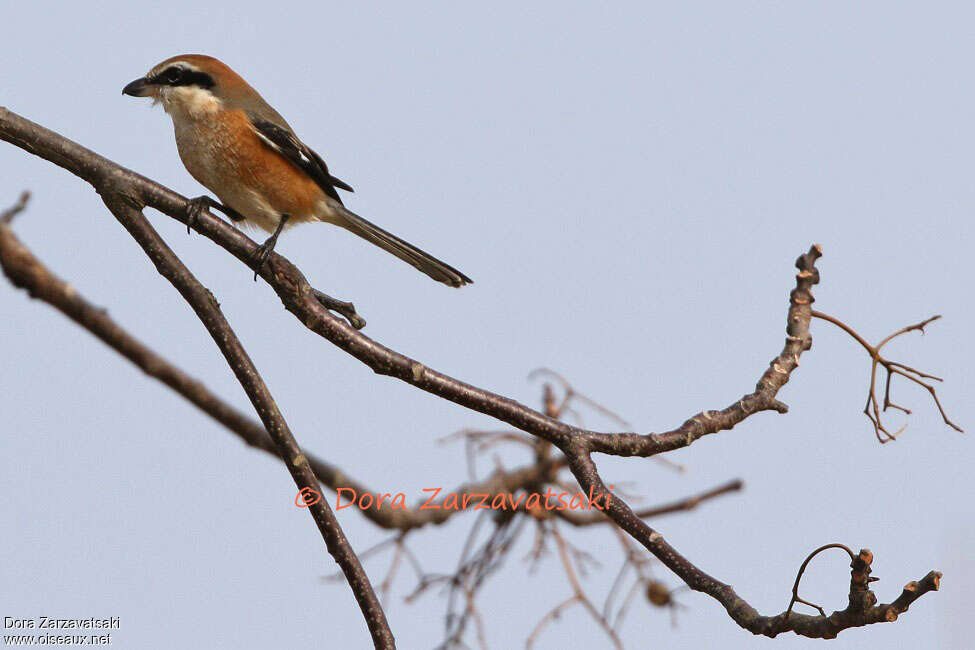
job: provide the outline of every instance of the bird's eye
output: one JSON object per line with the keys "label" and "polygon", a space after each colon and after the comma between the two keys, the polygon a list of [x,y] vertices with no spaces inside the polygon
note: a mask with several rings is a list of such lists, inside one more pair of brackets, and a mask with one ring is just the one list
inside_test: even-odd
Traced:
{"label": "bird's eye", "polygon": [[164,80],[169,83],[174,84],[179,81],[182,76],[182,69],[177,67],[171,67],[164,71],[163,76]]}
{"label": "bird's eye", "polygon": [[160,84],[171,85],[178,85],[183,77],[183,69],[179,67],[174,66],[165,69],[160,73],[155,76],[155,82]]}

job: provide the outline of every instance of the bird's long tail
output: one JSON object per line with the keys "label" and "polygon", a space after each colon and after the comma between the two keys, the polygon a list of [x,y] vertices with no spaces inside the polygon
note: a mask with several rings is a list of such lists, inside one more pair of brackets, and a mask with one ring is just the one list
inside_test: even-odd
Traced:
{"label": "bird's long tail", "polygon": [[338,221],[339,225],[401,259],[435,280],[453,287],[461,287],[474,281],[456,269],[346,209],[341,208],[342,219]]}

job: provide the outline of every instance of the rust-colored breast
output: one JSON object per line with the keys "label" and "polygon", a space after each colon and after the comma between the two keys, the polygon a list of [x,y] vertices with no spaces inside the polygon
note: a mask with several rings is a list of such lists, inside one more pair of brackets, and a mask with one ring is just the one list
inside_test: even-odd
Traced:
{"label": "rust-colored breast", "polygon": [[176,137],[180,156],[187,169],[198,181],[216,194],[222,202],[265,229],[273,229],[280,215],[287,214],[295,221],[313,221],[325,195],[315,182],[303,171],[264,143],[256,133],[245,113],[240,110],[219,110],[209,115],[206,119],[182,120],[176,126]]}

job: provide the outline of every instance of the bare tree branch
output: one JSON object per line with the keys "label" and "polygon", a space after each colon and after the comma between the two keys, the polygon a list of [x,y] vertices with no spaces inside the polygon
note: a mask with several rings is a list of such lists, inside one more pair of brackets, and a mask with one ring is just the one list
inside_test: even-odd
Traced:
{"label": "bare tree branch", "polygon": [[[212,294],[193,275],[158,235],[134,204],[126,196],[123,188],[113,192],[110,182],[101,188],[103,202],[140,245],[164,277],[171,282],[193,309],[215,341],[258,413],[299,488],[314,488],[319,484],[307,458],[301,451],[262,378],[220,310]],[[79,322],[85,319],[109,338],[127,347],[128,357],[150,363],[160,359],[138,342],[130,339],[105,316],[78,297],[72,300],[70,288],[47,271],[11,234],[7,217],[0,221],[0,254],[5,272],[17,286],[30,286],[43,292],[45,297],[57,298]],[[308,508],[321,533],[330,553],[343,570],[362,611],[377,648],[395,648],[395,643],[381,606],[364,571],[327,502],[320,500]],[[170,367],[156,369],[175,387],[180,387],[193,395],[194,401],[206,406],[224,421],[242,428],[250,428],[240,415],[217,400],[202,385],[192,386],[193,380]],[[17,206],[5,214],[13,215],[26,205],[26,193]]]}
{"label": "bare tree branch", "polygon": [[[190,305],[208,331],[247,394],[279,452],[300,491],[317,487],[318,481],[265,383],[224,316],[211,292],[200,283],[159,236],[142,214],[140,204],[129,199],[124,181],[115,187],[110,180],[99,189],[104,203],[142,248],[161,274],[173,285]],[[352,547],[346,538],[337,519],[324,499],[307,506],[324,539],[329,552],[342,569],[358,603],[377,648],[395,648],[395,642],[381,605]]]}
{"label": "bare tree branch", "polygon": [[[584,434],[586,445],[594,451],[629,456],[650,456],[687,445],[720,424],[728,428],[758,410],[786,411],[785,405],[768,397],[784,384],[793,361],[801,351],[795,343],[787,348],[789,362],[775,371],[768,370],[768,385],[759,394],[736,405],[734,418],[714,420],[702,413],[691,420],[705,420],[706,425],[692,426],[687,423],[682,428],[668,434],[642,436],[635,434],[598,434],[568,425],[513,400],[458,380],[429,368],[417,361],[384,346],[351,327],[326,309],[299,269],[275,252],[261,268],[255,269],[254,253],[258,245],[227,223],[204,210],[193,222],[193,228],[226,250],[260,275],[275,290],[282,302],[304,325],[361,361],[378,373],[399,379],[425,391],[471,409],[491,416],[556,445],[578,444],[580,434]],[[91,184],[99,191],[110,183],[119,190],[124,189],[134,203],[152,207],[185,224],[187,220],[187,201],[184,197],[0,106],[0,138],[63,167]]]}
{"label": "bare tree branch", "polygon": [[[799,356],[811,347],[810,325],[813,287],[820,279],[815,264],[822,252],[818,245],[797,259],[797,284],[790,296],[785,345],[760,378],[754,391],[722,410],[699,413],[674,430],[659,434],[599,433],[572,426],[502,396],[449,377],[368,338],[328,312],[300,271],[284,257],[274,253],[266,266],[256,269],[276,292],[285,306],[306,326],[381,374],[391,376],[455,403],[496,418],[554,445],[563,453],[582,490],[608,502],[607,515],[693,589],[707,594],[723,605],[733,620],[747,630],[772,637],[787,630],[809,637],[832,637],[845,628],[892,620],[922,594],[937,588],[939,575],[933,572],[919,583],[910,583],[900,598],[890,605],[875,606],[876,598],[860,577],[869,575],[869,560],[862,560],[854,569],[849,608],[825,618],[784,613],[771,617],[761,615],[729,586],[711,577],[677,552],[618,496],[608,491],[592,459],[592,453],[647,457],[690,445],[704,435],[733,428],[754,413],[765,411],[787,412],[787,406],[775,398],[799,364]],[[92,184],[154,260],[158,259],[157,242],[146,237],[147,225],[138,209],[151,206],[186,224],[187,218],[185,198],[7,110],[0,108],[0,137],[65,168]],[[207,212],[193,222],[193,227],[252,268],[255,243]],[[506,532],[513,515],[505,515],[490,542],[471,567],[475,587],[496,566],[495,559],[515,536]],[[448,639],[459,639],[466,616],[457,627],[448,616]],[[265,421],[280,428],[271,434],[281,433],[282,422]],[[206,300],[196,300],[202,308]]]}
{"label": "bare tree branch", "polygon": [[[280,459],[278,448],[268,435],[262,424],[245,415],[207,388],[202,382],[186,373],[129,333],[108,314],[107,310],[89,302],[72,286],[57,276],[26,247],[6,224],[0,222],[0,266],[14,285],[25,290],[34,298],[48,303],[90,332],[150,376],[161,381],[239,437],[248,445],[274,455]],[[490,499],[499,494],[512,493],[546,481],[565,465],[564,460],[554,459],[547,462],[493,474],[485,480],[461,485],[450,492],[458,494],[488,494]],[[388,501],[379,506],[356,510],[380,527],[407,531],[431,524],[442,524],[459,511],[443,507],[444,497],[434,501],[428,509],[394,509]],[[314,473],[322,485],[332,490],[348,488],[359,494],[376,494],[374,490],[351,477],[342,469],[308,452],[304,452]]]}
{"label": "bare tree branch", "polygon": [[[75,289],[56,276],[22,244],[9,227],[0,224],[0,266],[14,285],[26,290],[32,297],[50,304],[103,341],[149,375],[163,382],[237,435],[248,444],[277,456],[277,449],[262,426],[219,398],[200,382],[182,371],[127,332],[102,309],[90,303]],[[379,590],[385,604],[403,558],[408,559],[415,570],[420,571],[405,542],[406,535],[415,528],[426,523],[442,523],[458,511],[443,508],[443,498],[435,502],[440,508],[424,510],[390,510],[388,502],[381,508],[369,508],[358,511],[375,523],[386,528],[402,528],[403,532],[360,554],[360,561],[391,544],[394,549],[393,557]],[[492,497],[540,486],[551,480],[565,462],[542,459],[537,465],[510,471],[498,471],[487,480],[463,486],[453,491],[460,494],[488,494]],[[640,510],[637,516],[648,517],[692,509],[705,500],[741,489],[741,481],[736,480],[699,494],[662,506]],[[313,469],[323,485],[331,488],[350,487],[360,493],[372,492],[349,478],[338,468],[305,452]],[[581,526],[607,523],[612,521],[598,513],[585,515],[566,510],[554,512],[569,523]],[[464,430],[447,438],[479,439],[513,434],[509,431],[481,432]],[[477,624],[479,614],[473,606],[473,590],[467,589],[468,609]],[[652,583],[646,588],[653,589],[658,601],[662,583]],[[568,543],[558,538],[560,550]],[[345,578],[341,572],[332,578]],[[580,600],[575,596],[570,602],[576,603]],[[608,622],[596,621],[605,627]]]}
{"label": "bare tree branch", "polygon": [[[90,303],[72,286],[57,276],[20,241],[9,227],[0,224],[0,266],[13,285],[25,290],[33,298],[41,300],[52,306],[95,336],[150,376],[165,384],[238,436],[248,445],[270,453],[280,458],[277,448],[261,424],[247,416],[212,392],[199,380],[186,373],[130,334],[108,314],[106,309]],[[330,484],[342,475],[342,471],[322,460],[307,455],[316,473],[323,482]],[[351,479],[343,479],[343,485],[351,483]]]}

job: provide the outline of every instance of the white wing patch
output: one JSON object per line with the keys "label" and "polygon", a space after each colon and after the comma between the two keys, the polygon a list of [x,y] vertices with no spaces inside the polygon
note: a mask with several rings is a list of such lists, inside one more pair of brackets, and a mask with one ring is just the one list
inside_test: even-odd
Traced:
{"label": "white wing patch", "polygon": [[[271,140],[252,124],[252,128],[262,141],[276,151],[285,156],[284,152],[281,147]],[[301,148],[296,147],[296,150],[301,160],[302,161],[309,164],[312,162]]]}
{"label": "white wing patch", "polygon": [[263,142],[279,153],[283,153],[282,149],[275,143],[263,134],[262,132],[252,125],[252,128],[254,131]]}

